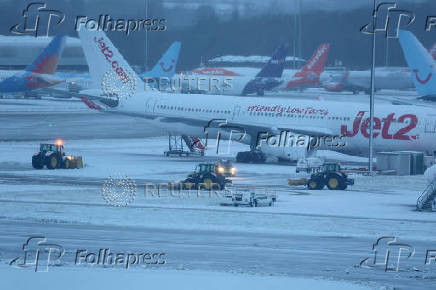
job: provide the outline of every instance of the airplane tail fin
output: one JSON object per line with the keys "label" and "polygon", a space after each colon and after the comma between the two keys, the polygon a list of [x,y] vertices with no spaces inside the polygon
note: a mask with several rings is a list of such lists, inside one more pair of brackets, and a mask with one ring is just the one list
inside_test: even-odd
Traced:
{"label": "airplane tail fin", "polygon": [[411,31],[399,30],[399,40],[411,72],[411,76],[413,80],[419,95],[424,98],[432,98],[436,96],[436,67],[435,69],[436,62],[429,53],[414,35]]}
{"label": "airplane tail fin", "polygon": [[94,88],[101,88],[104,92],[108,92],[119,96],[120,93],[134,93],[138,87],[143,88],[144,84],[111,41],[102,31],[90,31],[86,29],[80,29],[78,33],[81,40],[84,53],[89,67],[89,71]]}
{"label": "airplane tail fin", "polygon": [[25,68],[25,71],[34,73],[43,74],[54,74],[56,70],[62,54],[65,45],[66,35],[56,35],[49,44],[32,63]]}
{"label": "airplane tail fin", "polygon": [[309,74],[309,73],[313,73],[317,76],[319,77],[324,70],[329,51],[330,47],[330,44],[326,43],[324,43],[319,46],[312,56],[307,62],[305,66],[298,72],[294,75],[297,77]]}
{"label": "airplane tail fin", "polygon": [[434,59],[436,60],[436,43],[434,43],[434,44],[430,50],[429,51]]}
{"label": "airplane tail fin", "polygon": [[156,78],[162,77],[166,77],[170,78],[174,76],[176,69],[177,64],[181,46],[180,42],[177,41],[172,44],[150,72],[146,73],[146,76]]}
{"label": "airplane tail fin", "polygon": [[285,66],[285,62],[288,50],[288,46],[286,44],[282,44],[275,52],[269,61],[256,76],[257,77],[281,78]]}

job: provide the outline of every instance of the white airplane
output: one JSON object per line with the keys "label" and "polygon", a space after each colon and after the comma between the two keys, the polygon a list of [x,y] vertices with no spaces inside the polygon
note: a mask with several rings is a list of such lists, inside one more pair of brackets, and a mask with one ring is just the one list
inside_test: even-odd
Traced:
{"label": "white airplane", "polygon": [[[242,95],[256,94],[262,96],[264,95],[265,91],[271,91],[283,83],[282,76],[285,65],[285,61],[288,49],[288,45],[282,44],[276,50],[269,61],[265,64],[263,68],[254,75],[249,74],[243,75],[221,68],[203,68],[195,69],[181,77],[183,90],[193,92],[203,92],[209,94]],[[193,85],[186,80],[193,80]]]}
{"label": "white airplane", "polygon": [[[268,62],[259,74],[257,68],[240,68],[236,67],[232,68],[208,67],[198,68],[191,71],[190,75],[196,79],[203,77],[208,79],[215,78],[224,85],[210,93],[219,93],[231,95],[245,95],[255,93],[259,95],[263,95],[265,91],[290,90],[302,90],[311,86],[316,87],[320,85],[320,76],[324,69],[330,46],[329,44],[325,43],[319,46],[312,56],[300,70],[284,70],[284,64],[286,57],[285,51],[277,50],[272,59],[278,62]],[[224,80],[229,80],[227,85]],[[259,85],[259,80],[261,80],[262,85]],[[257,79],[257,84],[253,81]],[[211,90],[206,90],[208,94]]]}
{"label": "white airplane", "polygon": [[[369,93],[371,81],[371,73],[369,70],[361,71],[354,71],[346,70],[342,72],[330,71],[323,72],[320,78],[324,88],[328,91],[335,92],[346,91],[350,91],[356,94],[361,91]],[[378,67],[375,71],[375,90],[388,89],[388,90],[409,89],[414,88],[414,84],[410,76],[410,71],[406,68]]]}
{"label": "white airplane", "polygon": [[[88,63],[92,80],[99,85],[109,72],[117,76],[120,84],[116,99],[102,98],[92,98],[110,106],[108,111],[151,119],[152,123],[173,134],[203,137],[219,136],[223,140],[232,140],[250,145],[250,151],[238,153],[237,160],[243,162],[263,162],[268,154],[283,159],[292,159],[296,151],[317,147],[348,153],[354,155],[367,155],[369,134],[369,109],[367,105],[331,101],[227,96],[193,95],[164,93],[145,87],[143,82],[134,72],[107,36],[102,31],[90,31],[80,30],[79,34]],[[426,107],[379,104],[376,108],[374,122],[374,151],[414,150],[432,154],[436,149],[436,114],[434,110]],[[289,134],[301,135],[304,142],[290,144]],[[288,141],[279,142],[279,137]]]}

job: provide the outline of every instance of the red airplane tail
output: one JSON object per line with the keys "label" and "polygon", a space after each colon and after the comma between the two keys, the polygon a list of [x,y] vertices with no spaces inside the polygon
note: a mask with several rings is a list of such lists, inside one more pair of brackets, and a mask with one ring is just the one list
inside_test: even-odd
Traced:
{"label": "red airplane tail", "polygon": [[330,44],[321,44],[312,56],[307,62],[305,66],[293,76],[292,80],[288,82],[286,88],[289,89],[294,89],[299,88],[310,85],[315,85],[319,84],[320,80],[320,75],[323,73],[325,66],[330,46]]}
{"label": "red airplane tail", "polygon": [[331,44],[325,43],[321,44],[306,64],[300,71],[295,74],[296,77],[299,77],[304,76],[310,74],[310,73],[315,74],[319,77],[324,70],[329,51],[330,45]]}

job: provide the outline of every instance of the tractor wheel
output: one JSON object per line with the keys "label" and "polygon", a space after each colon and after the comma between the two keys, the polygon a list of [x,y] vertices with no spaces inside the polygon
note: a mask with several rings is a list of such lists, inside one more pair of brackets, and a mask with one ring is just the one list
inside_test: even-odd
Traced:
{"label": "tractor wheel", "polygon": [[47,168],[50,169],[54,169],[58,167],[58,160],[56,156],[54,155],[50,157],[48,162],[47,164]]}
{"label": "tractor wheel", "polygon": [[342,177],[336,174],[332,174],[327,177],[327,187],[331,190],[341,190],[343,187],[344,189],[345,182],[344,182]]}
{"label": "tractor wheel", "polygon": [[321,178],[318,178],[314,179],[310,179],[308,182],[308,188],[311,190],[320,190],[324,188],[324,183],[322,179]]}
{"label": "tractor wheel", "polygon": [[32,160],[32,167],[35,169],[41,169],[43,168],[43,164],[42,164],[39,162],[35,160]]}
{"label": "tractor wheel", "polygon": [[196,183],[195,182],[192,178],[188,178],[181,184],[183,185],[183,189],[188,190],[194,189]]}
{"label": "tractor wheel", "polygon": [[204,176],[201,181],[201,187],[204,189],[209,190],[213,189],[214,184],[217,184],[217,179],[214,175],[210,174]]}
{"label": "tractor wheel", "polygon": [[206,178],[204,178],[202,182],[202,186],[203,188],[208,190],[212,189],[212,187],[214,183],[212,179],[208,177]]}
{"label": "tractor wheel", "polygon": [[64,163],[64,168],[67,169],[71,169],[72,167],[71,161],[68,159],[66,159]]}

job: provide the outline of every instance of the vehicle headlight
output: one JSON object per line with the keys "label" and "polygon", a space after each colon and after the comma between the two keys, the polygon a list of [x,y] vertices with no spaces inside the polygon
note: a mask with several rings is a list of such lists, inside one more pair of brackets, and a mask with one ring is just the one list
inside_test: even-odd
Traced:
{"label": "vehicle headlight", "polygon": [[220,173],[224,173],[225,171],[226,170],[222,167],[218,167],[218,172]]}
{"label": "vehicle headlight", "polygon": [[233,176],[236,172],[236,170],[233,166],[230,170],[231,174],[233,174]]}

